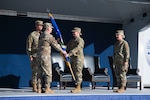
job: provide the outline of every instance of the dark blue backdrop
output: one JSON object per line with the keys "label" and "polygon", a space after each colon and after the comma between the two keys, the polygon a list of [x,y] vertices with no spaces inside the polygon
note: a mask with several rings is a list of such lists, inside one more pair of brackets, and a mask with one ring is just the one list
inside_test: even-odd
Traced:
{"label": "dark blue backdrop", "polygon": [[[31,70],[29,65],[29,61],[25,51],[26,43],[26,39],[29,33],[34,30],[34,22],[38,19],[36,18],[19,17],[9,16],[0,16],[0,67],[0,76],[1,76],[13,75],[19,78],[19,82],[17,87],[24,87],[29,86],[29,81],[31,77]],[[113,51],[113,46],[112,46],[115,40],[114,38],[114,34],[116,30],[117,29],[122,28],[122,24],[101,23],[91,22],[74,21],[60,20],[56,20],[56,22],[63,36],[64,42],[67,43],[72,37],[71,31],[73,27],[77,26],[82,28],[83,37],[85,41],[85,46],[84,53],[86,54],[100,56],[100,66],[102,67],[106,67],[109,69],[109,73],[111,76],[111,72],[110,67],[108,61],[108,56],[111,56]],[[49,22],[49,19],[40,19],[45,22]],[[112,80],[111,78],[111,82],[112,84]],[[5,84],[7,83],[2,82]]]}

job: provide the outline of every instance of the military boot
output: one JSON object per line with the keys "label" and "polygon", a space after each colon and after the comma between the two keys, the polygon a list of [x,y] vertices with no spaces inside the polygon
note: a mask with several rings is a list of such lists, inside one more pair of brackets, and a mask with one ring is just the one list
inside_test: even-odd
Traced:
{"label": "military boot", "polygon": [[38,84],[37,93],[42,93],[42,90],[41,85]]}
{"label": "military boot", "polygon": [[126,88],[122,87],[120,89],[119,88],[117,92],[120,93],[122,93],[126,90],[124,89]]}
{"label": "military boot", "polygon": [[37,93],[42,93],[42,89],[40,88],[38,88],[37,91]]}
{"label": "military boot", "polygon": [[50,89],[52,88],[46,87],[45,92],[46,93],[48,93],[53,94],[54,92],[54,90]]}
{"label": "military boot", "polygon": [[81,92],[81,84],[77,84],[76,88],[70,91],[73,93],[77,93]]}
{"label": "military boot", "polygon": [[118,91],[121,87],[119,85],[118,89],[114,89],[113,92],[118,92]]}
{"label": "military boot", "polygon": [[32,91],[33,89],[33,92],[37,92],[37,84],[35,83],[34,82],[32,87],[33,87]]}
{"label": "military boot", "polygon": [[113,92],[118,92],[119,89],[114,89]]}

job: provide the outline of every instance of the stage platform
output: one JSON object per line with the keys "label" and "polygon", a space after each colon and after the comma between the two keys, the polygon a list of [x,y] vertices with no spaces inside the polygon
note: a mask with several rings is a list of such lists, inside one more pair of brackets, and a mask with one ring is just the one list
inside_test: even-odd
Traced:
{"label": "stage platform", "polygon": [[127,88],[127,90],[123,93],[114,93],[112,89],[108,90],[107,89],[106,87],[97,87],[96,89],[92,90],[87,87],[83,87],[81,93],[75,93],[77,94],[70,93],[70,90],[74,88],[72,87],[66,87],[66,89],[59,90],[55,87],[51,88],[56,92],[53,94],[48,94],[42,93],[40,94],[32,92],[32,88],[31,87],[27,87],[27,88],[14,89],[8,88],[0,88],[0,100],[150,100],[150,88],[143,88],[141,91],[137,88]]}

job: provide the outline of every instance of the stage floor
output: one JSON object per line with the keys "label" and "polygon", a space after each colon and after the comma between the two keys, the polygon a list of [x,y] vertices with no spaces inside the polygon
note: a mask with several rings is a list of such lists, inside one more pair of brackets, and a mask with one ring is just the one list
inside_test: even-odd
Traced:
{"label": "stage floor", "polygon": [[33,92],[32,93],[32,89],[31,87],[27,87],[27,88],[14,89],[8,88],[0,88],[0,97],[14,97],[29,96],[77,96],[75,95],[79,96],[84,95],[82,96],[87,95],[85,96],[90,95],[149,95],[150,97],[150,88],[143,88],[141,91],[137,88],[127,88],[127,90],[123,93],[114,93],[112,89],[110,87],[110,90],[107,90],[107,87],[96,87],[96,89],[92,90],[87,87],[83,87],[81,92],[79,93],[71,93],[70,90],[74,88],[72,87],[66,87],[66,89],[59,90],[55,87],[52,87],[52,88],[55,92],[54,94],[50,94],[40,93],[41,94]]}

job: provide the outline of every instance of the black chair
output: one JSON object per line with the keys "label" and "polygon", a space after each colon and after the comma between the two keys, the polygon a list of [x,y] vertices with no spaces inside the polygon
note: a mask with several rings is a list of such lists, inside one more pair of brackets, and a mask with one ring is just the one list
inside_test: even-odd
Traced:
{"label": "black chair", "polygon": [[[127,72],[127,87],[131,87],[131,86],[129,86],[129,83],[133,82],[132,83],[136,83],[135,87],[139,87],[139,90],[141,90],[142,89],[142,80],[141,80],[141,76],[138,73],[139,72],[139,69],[136,68],[132,68],[131,63],[130,64],[129,68],[128,68],[128,72]],[[139,85],[137,84],[139,82]],[[132,87],[133,87],[133,86]]]}
{"label": "black chair", "polygon": [[59,90],[60,89],[62,88],[60,87],[64,87],[65,90],[66,87],[68,82],[73,82],[72,76],[69,71],[69,70],[66,66],[65,61],[64,63],[64,58],[58,53],[57,52],[53,52],[51,56],[52,60],[53,68],[53,81],[58,81],[60,86]]}
{"label": "black chair", "polygon": [[[92,84],[92,89],[94,89],[97,87],[95,86],[99,86],[95,83],[100,82],[106,82],[109,84],[107,86],[109,91],[110,83],[110,77],[107,73],[108,69],[107,71],[107,68],[100,68],[99,57],[89,56],[91,55],[85,55],[84,62],[83,77],[86,75],[87,76],[88,74],[89,77],[87,78],[91,79],[89,80]],[[87,80],[85,79],[83,78],[83,80]]]}
{"label": "black chair", "polygon": [[84,82],[90,82],[91,85],[92,83],[92,88],[93,90],[92,76],[94,73],[95,69],[95,65],[93,56],[91,56],[85,55],[84,58],[84,67],[82,71],[83,75],[82,77]]}

